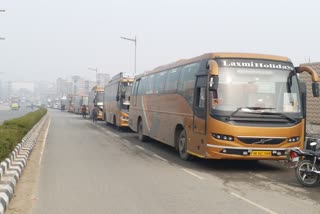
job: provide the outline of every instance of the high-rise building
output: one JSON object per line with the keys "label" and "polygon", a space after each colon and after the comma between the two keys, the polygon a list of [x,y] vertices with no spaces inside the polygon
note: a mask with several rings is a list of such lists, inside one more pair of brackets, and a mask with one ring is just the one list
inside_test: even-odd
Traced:
{"label": "high-rise building", "polygon": [[4,92],[4,87],[2,82],[0,79],[0,98],[1,100],[4,99],[4,95],[5,97]]}
{"label": "high-rise building", "polygon": [[57,97],[61,97],[60,98],[64,96],[68,96],[67,95],[72,93],[72,82],[66,80],[61,78],[58,78],[56,82],[57,88]]}
{"label": "high-rise building", "polygon": [[85,84],[85,80],[79,76],[72,76],[72,94],[86,94]]}
{"label": "high-rise building", "polygon": [[41,81],[35,83],[35,96],[39,98],[42,102],[46,101],[48,99],[55,99],[56,97],[56,93],[57,89],[56,88],[56,84],[51,82]]}
{"label": "high-rise building", "polygon": [[108,83],[110,79],[110,75],[107,73],[97,73],[97,84],[100,85],[104,86]]}
{"label": "high-rise building", "polygon": [[85,83],[85,91],[86,93],[84,94],[89,94],[89,93],[91,90],[96,84],[96,82],[94,81],[90,81],[86,80]]}

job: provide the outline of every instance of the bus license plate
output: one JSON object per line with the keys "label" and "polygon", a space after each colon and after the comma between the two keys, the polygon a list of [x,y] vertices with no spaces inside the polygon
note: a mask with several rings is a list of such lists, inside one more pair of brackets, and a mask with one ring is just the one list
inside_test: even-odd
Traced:
{"label": "bus license plate", "polygon": [[250,155],[251,156],[271,156],[271,151],[252,151]]}

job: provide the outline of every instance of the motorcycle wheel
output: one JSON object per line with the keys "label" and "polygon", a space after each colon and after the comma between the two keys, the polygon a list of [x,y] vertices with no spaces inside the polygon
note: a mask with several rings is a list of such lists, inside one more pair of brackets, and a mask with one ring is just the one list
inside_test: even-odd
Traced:
{"label": "motorcycle wheel", "polygon": [[312,187],[318,184],[319,183],[319,179],[320,177],[315,173],[310,172],[312,168],[313,163],[309,160],[303,160],[298,163],[298,164],[295,171],[297,180],[304,186],[308,187]]}

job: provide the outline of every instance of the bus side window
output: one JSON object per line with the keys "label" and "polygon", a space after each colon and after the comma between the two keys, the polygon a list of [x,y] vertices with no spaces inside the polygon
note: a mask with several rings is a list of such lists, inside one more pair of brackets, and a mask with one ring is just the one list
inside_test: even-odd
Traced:
{"label": "bus side window", "polygon": [[165,93],[175,93],[177,91],[178,83],[180,75],[180,69],[175,68],[168,71],[168,75],[165,86]]}
{"label": "bus side window", "polygon": [[164,91],[164,87],[167,77],[167,71],[163,71],[165,72],[156,73],[155,75],[154,88],[154,94],[156,94],[163,93]]}
{"label": "bus side window", "polygon": [[139,81],[139,83],[137,87],[137,95],[143,95],[144,93],[144,86],[145,88],[144,84],[146,81],[145,82],[146,78],[147,77],[142,77]]}
{"label": "bus side window", "polygon": [[138,89],[140,84],[140,79],[138,80],[136,80],[134,85],[133,94],[133,105],[136,106],[137,97],[138,93]]}
{"label": "bus side window", "polygon": [[196,115],[200,118],[205,118],[206,114],[206,96],[207,80],[207,76],[199,76],[197,79],[196,85],[195,96],[195,100],[194,111]]}
{"label": "bus side window", "polygon": [[195,75],[197,72],[200,66],[200,63],[194,63],[189,65],[183,66],[181,69],[180,67],[181,71],[180,79],[178,85],[178,93],[185,97],[190,106],[193,106],[193,101],[195,82],[196,77]]}
{"label": "bus side window", "polygon": [[147,78],[147,81],[145,85],[146,86],[145,93],[145,94],[150,95],[148,94],[153,94],[154,83],[155,75],[151,74],[153,75],[149,75]]}

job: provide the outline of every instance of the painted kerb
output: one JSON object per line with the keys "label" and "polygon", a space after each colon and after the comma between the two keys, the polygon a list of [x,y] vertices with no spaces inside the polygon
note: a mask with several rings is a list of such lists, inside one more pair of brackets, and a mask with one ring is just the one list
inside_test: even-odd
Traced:
{"label": "painted kerb", "polygon": [[27,133],[21,141],[10,154],[9,157],[0,163],[0,214],[4,214],[8,206],[11,199],[12,199],[15,188],[26,165],[33,148],[39,137],[42,128],[48,120],[48,113],[43,116],[41,120]]}

